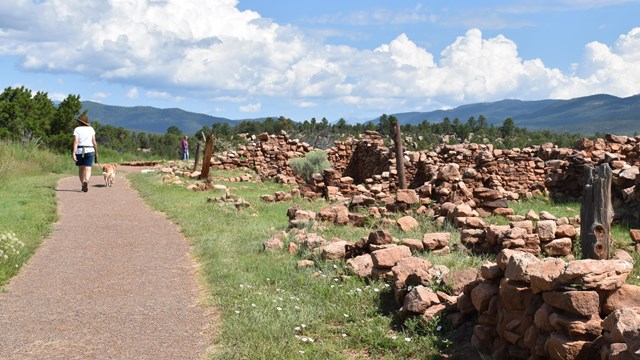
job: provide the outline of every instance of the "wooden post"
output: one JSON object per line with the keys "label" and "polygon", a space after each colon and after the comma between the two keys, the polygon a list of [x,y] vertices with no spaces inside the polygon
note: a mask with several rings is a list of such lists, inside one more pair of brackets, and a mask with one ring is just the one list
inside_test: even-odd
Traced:
{"label": "wooden post", "polygon": [[198,142],[197,144],[195,156],[195,161],[193,169],[193,171],[197,171],[196,170],[198,166],[200,154],[201,148],[201,142]]}
{"label": "wooden post", "polygon": [[609,259],[610,255],[610,228],[613,217],[613,211],[611,203],[611,193],[612,171],[608,164],[603,164],[595,168],[591,165],[586,165],[583,177],[584,188],[583,199],[580,215],[581,219],[580,239],[583,259]]}
{"label": "wooden post", "polygon": [[203,160],[203,164],[201,174],[201,179],[205,179],[208,189],[212,188],[211,187],[211,181],[209,175],[211,160],[213,153],[214,134],[212,132],[207,139],[205,147],[205,151]]}
{"label": "wooden post", "polygon": [[396,168],[398,176],[398,189],[406,189],[406,181],[404,167],[404,161],[403,146],[402,142],[400,126],[399,121],[395,121],[393,125],[394,139],[396,158]]}

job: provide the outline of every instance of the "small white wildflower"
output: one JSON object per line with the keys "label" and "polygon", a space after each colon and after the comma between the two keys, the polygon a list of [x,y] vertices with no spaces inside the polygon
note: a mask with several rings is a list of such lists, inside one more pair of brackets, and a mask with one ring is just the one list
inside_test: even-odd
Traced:
{"label": "small white wildflower", "polygon": [[347,337],[347,334],[343,333],[342,332],[342,337]]}
{"label": "small white wildflower", "polygon": [[300,310],[300,307],[299,306],[295,306],[295,308],[296,310]]}
{"label": "small white wildflower", "polygon": [[302,336],[301,341],[306,342],[309,340],[307,337],[303,337]]}
{"label": "small white wildflower", "polygon": [[242,284],[240,284],[240,288],[244,288],[244,285]]}
{"label": "small white wildflower", "polygon": [[306,324],[301,324],[302,329],[303,328],[306,328]]}
{"label": "small white wildflower", "polygon": [[312,338],[308,338],[308,341],[312,343],[316,341]]}
{"label": "small white wildflower", "polygon": [[396,340],[397,339],[397,335],[396,337],[395,335],[391,337],[392,340]]}
{"label": "small white wildflower", "polygon": [[306,352],[303,350],[299,350],[300,355],[301,354],[304,354]]}
{"label": "small white wildflower", "polygon": [[294,330],[299,331],[301,330],[301,327],[298,326],[294,328]]}
{"label": "small white wildflower", "polygon": [[356,288],[357,293],[358,292],[362,292],[362,289],[358,288]]}
{"label": "small white wildflower", "polygon": [[335,285],[331,285],[330,288],[335,288]]}
{"label": "small white wildflower", "polygon": [[276,311],[282,311],[282,308],[280,307],[275,308],[278,310]]}
{"label": "small white wildflower", "polygon": [[238,314],[241,312],[239,310],[235,310],[235,313]]}
{"label": "small white wildflower", "polygon": [[336,269],[339,267],[335,264],[333,264],[333,268]]}
{"label": "small white wildflower", "polygon": [[404,341],[405,340],[407,342],[411,342],[411,338],[409,337],[405,337]]}
{"label": "small white wildflower", "polygon": [[332,279],[336,282],[337,282],[340,280],[337,278]]}
{"label": "small white wildflower", "polygon": [[377,293],[377,292],[381,291],[377,288],[376,287],[373,291]]}
{"label": "small white wildflower", "polygon": [[441,331],[442,327],[442,325],[441,327],[440,325],[436,327],[436,331]]}
{"label": "small white wildflower", "polygon": [[256,307],[256,304],[254,303],[251,304],[252,307]]}
{"label": "small white wildflower", "polygon": [[283,298],[281,297],[278,298],[279,301],[283,301]]}
{"label": "small white wildflower", "polygon": [[344,314],[343,315],[345,318],[349,318],[349,315],[348,314]]}

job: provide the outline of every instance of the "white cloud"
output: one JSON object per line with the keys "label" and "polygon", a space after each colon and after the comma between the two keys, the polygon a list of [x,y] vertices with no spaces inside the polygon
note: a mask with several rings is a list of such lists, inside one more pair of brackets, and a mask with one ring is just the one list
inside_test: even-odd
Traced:
{"label": "white cloud", "polygon": [[139,92],[137,88],[136,87],[132,87],[127,93],[126,97],[130,99],[134,99],[138,98],[139,94]]}
{"label": "white cloud", "polygon": [[[515,42],[502,35],[486,39],[480,30],[472,28],[436,55],[419,46],[404,33],[374,49],[363,49],[323,43],[315,37],[306,36],[301,29],[275,23],[252,11],[239,11],[236,0],[99,1],[69,0],[43,0],[39,1],[0,2],[0,55],[18,55],[23,57],[22,66],[32,71],[80,74],[92,80],[106,80],[130,86],[128,97],[138,96],[138,88],[155,89],[144,93],[149,98],[179,101],[185,96],[199,97],[208,101],[246,103],[248,99],[256,103],[240,106],[240,112],[256,112],[262,109],[263,97],[286,97],[300,107],[319,106],[326,104],[349,104],[361,109],[419,108],[427,103],[435,107],[450,106],[473,101],[488,101],[506,98],[537,99],[550,97],[565,98],[595,93],[610,93],[619,97],[640,93],[640,28],[633,29],[610,45],[595,42],[585,45],[584,61],[572,67],[570,75],[546,66],[541,59],[521,59]],[[359,21],[370,23],[383,21],[400,23],[434,21],[433,15],[418,7],[414,13],[378,10],[361,14]]]}
{"label": "white cloud", "polygon": [[180,96],[174,96],[167,92],[152,90],[150,90],[144,93],[147,98],[154,99],[158,99],[169,100],[178,102],[183,100],[184,98]]}
{"label": "white cloud", "polygon": [[92,101],[101,102],[110,96],[110,94],[109,93],[101,92],[97,92],[92,94],[90,100]]}
{"label": "white cloud", "polygon": [[257,103],[255,104],[249,104],[244,106],[240,106],[239,109],[240,112],[247,113],[254,113],[260,111],[262,107],[261,103]]}

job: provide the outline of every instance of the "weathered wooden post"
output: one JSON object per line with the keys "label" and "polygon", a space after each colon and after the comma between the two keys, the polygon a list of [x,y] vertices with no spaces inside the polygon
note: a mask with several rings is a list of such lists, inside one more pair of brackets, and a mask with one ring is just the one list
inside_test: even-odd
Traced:
{"label": "weathered wooden post", "polygon": [[197,145],[196,149],[195,160],[194,164],[193,171],[197,171],[196,170],[198,166],[200,154],[201,148],[201,142],[198,142]]}
{"label": "weathered wooden post", "polygon": [[591,165],[586,165],[583,177],[584,188],[583,199],[580,215],[581,219],[580,239],[582,252],[583,259],[608,259],[610,256],[610,228],[613,217],[613,211],[611,203],[611,193],[612,171],[608,164],[603,164],[595,168]]}
{"label": "weathered wooden post", "polygon": [[396,169],[398,176],[398,189],[406,189],[406,182],[404,164],[404,160],[403,147],[401,135],[400,125],[398,119],[393,123],[394,141],[396,157]]}
{"label": "weathered wooden post", "polygon": [[205,147],[205,151],[203,160],[203,164],[201,174],[201,179],[205,179],[207,185],[207,189],[211,189],[211,181],[209,177],[209,173],[213,148],[214,139],[215,137],[212,132],[207,139]]}

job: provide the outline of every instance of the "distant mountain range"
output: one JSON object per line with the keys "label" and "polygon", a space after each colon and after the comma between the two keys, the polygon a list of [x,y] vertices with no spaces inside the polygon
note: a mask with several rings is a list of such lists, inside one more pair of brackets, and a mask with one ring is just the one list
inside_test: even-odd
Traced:
{"label": "distant mountain range", "polygon": [[[426,119],[432,123],[439,123],[446,117],[453,121],[456,117],[464,124],[472,115],[476,118],[483,114],[488,123],[498,126],[502,124],[506,118],[512,118],[516,126],[536,130],[548,129],[557,132],[579,133],[585,135],[592,135],[597,132],[633,135],[636,131],[640,132],[640,95],[623,98],[607,95],[594,95],[567,100],[544,100],[532,101],[510,100],[464,105],[452,109],[427,112],[412,112],[392,114],[403,124],[418,124]],[[128,107],[105,105],[85,100],[82,108],[88,110],[90,119],[106,124],[131,130],[155,133],[165,133],[170,126],[176,126],[187,134],[193,134],[204,126],[211,126],[216,123],[226,123],[233,126],[242,121],[189,112],[177,108],[165,109],[144,106]],[[378,118],[370,120],[376,122]]]}
{"label": "distant mountain range", "polygon": [[516,126],[534,130],[548,129],[557,132],[579,133],[585,135],[592,135],[597,132],[632,135],[636,131],[640,132],[640,95],[623,98],[607,95],[595,95],[567,100],[542,100],[536,101],[504,100],[493,102],[464,105],[453,109],[427,112],[415,112],[392,114],[403,124],[417,124],[426,119],[434,123],[440,122],[446,117],[453,121],[456,117],[464,124],[472,115],[477,119],[479,115],[483,115],[489,124],[502,125],[505,119],[511,117],[514,121]]}
{"label": "distant mountain range", "polygon": [[122,127],[132,131],[155,133],[165,133],[169,127],[174,126],[178,127],[186,134],[193,134],[205,125],[210,127],[216,123],[226,123],[233,126],[238,122],[229,119],[202,114],[190,112],[177,108],[162,109],[146,106],[127,107],[107,105],[90,101],[82,101],[83,110],[87,110],[89,118],[93,121],[95,120],[104,125],[110,125],[116,127]]}

